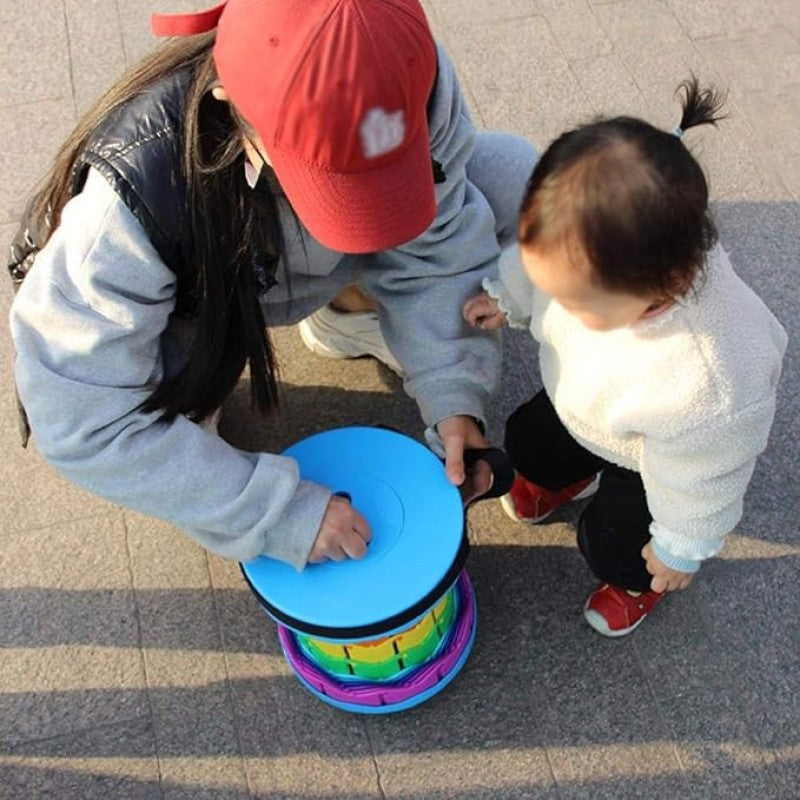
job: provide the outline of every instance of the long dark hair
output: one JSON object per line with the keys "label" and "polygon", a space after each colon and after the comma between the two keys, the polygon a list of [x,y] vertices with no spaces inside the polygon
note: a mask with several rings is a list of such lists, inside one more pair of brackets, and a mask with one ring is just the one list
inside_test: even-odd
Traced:
{"label": "long dark hair", "polygon": [[682,111],[679,132],[665,132],[641,120],[625,116],[597,120],[560,135],[547,149],[532,172],[521,211],[519,237],[521,244],[546,251],[557,246],[566,246],[574,262],[588,262],[593,278],[606,289],[639,295],[654,294],[667,300],[687,293],[697,273],[705,268],[705,255],[716,241],[717,231],[708,207],[709,193],[703,170],[677,135],[691,127],[718,122],[725,97],[713,89],[701,89],[695,75],[680,85]]}
{"label": "long dark hair", "polygon": [[271,190],[251,191],[244,181],[242,135],[247,126],[229,104],[214,100],[210,90],[219,83],[212,56],[214,32],[168,41],[129,71],[87,112],[62,147],[31,208],[30,220],[48,233],[41,246],[57,226],[64,206],[70,198],[72,169],[94,130],[113,110],[176,70],[190,69],[192,76],[186,98],[182,145],[182,166],[187,188],[187,222],[190,229],[192,270],[197,270],[190,289],[195,301],[196,335],[185,363],[178,373],[164,378],[142,405],[144,411],[160,411],[167,421],[182,413],[194,419],[201,419],[217,409],[234,387],[245,367],[249,364],[252,405],[264,414],[277,407],[277,366],[258,298],[255,265],[263,274],[272,275],[283,248],[277,201]]}

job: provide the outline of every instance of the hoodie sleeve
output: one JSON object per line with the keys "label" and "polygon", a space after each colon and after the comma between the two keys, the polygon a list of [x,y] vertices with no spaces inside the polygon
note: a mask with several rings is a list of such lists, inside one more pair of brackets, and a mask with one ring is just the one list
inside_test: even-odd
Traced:
{"label": "hoodie sleeve", "polygon": [[399,248],[375,255],[363,276],[364,287],[381,304],[380,323],[389,348],[404,369],[406,391],[417,400],[424,422],[430,426],[449,416],[465,414],[485,421],[485,404],[498,383],[501,351],[499,332],[478,332],[462,321],[461,308],[465,300],[479,291],[482,279],[496,270],[498,251],[494,215],[484,195],[467,179],[466,167],[473,150],[475,131],[466,108],[452,63],[441,48],[438,52],[439,70],[436,91],[429,118],[432,158],[442,165],[446,181],[436,184],[437,213],[427,232]]}
{"label": "hoodie sleeve", "polygon": [[239,451],[182,415],[171,422],[158,421],[158,413],[143,413],[139,408],[163,375],[162,339],[175,304],[176,278],[161,260],[135,218],[102,177],[92,170],[83,191],[66,205],[59,226],[24,281],[11,309],[11,328],[16,350],[15,374],[19,394],[28,415],[38,451],[58,471],[78,485],[122,505],[175,523],[203,546],[227,559],[248,560],[263,554],[289,562],[299,570],[305,565],[330,495],[326,488],[300,480],[296,462],[288,457]]}

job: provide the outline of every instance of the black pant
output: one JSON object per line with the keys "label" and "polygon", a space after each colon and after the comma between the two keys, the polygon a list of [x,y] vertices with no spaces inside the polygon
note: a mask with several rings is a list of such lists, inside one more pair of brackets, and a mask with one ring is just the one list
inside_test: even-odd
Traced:
{"label": "black pant", "polygon": [[578,523],[578,545],[593,572],[600,580],[627,589],[642,591],[649,589],[651,577],[647,571],[640,551],[650,539],[649,528],[652,518],[647,507],[644,487],[638,473],[612,464],[588,451],[573,438],[558,417],[544,390],[515,410],[506,423],[505,448],[517,472],[530,481],[554,492],[602,471],[599,489],[582,513]]}

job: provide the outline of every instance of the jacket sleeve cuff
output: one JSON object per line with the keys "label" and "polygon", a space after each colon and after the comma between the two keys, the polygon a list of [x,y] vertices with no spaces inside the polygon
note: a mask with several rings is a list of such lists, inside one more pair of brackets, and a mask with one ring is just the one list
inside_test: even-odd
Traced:
{"label": "jacket sleeve cuff", "polygon": [[533,288],[522,267],[518,245],[513,245],[502,251],[499,259],[497,277],[493,279],[486,276],[482,282],[482,287],[491,297],[497,301],[500,309],[504,314],[510,327],[515,328],[526,329],[530,323]]}
{"label": "jacket sleeve cuff", "polygon": [[694,573],[698,571],[700,567],[701,561],[676,556],[664,549],[655,539],[651,539],[651,544],[654,553],[661,563],[670,568],[680,572],[689,573]]}
{"label": "jacket sleeve cuff", "polygon": [[430,449],[440,458],[445,458],[445,454],[444,443],[435,427],[427,427],[424,433],[425,439]]}
{"label": "jacket sleeve cuff", "polygon": [[289,563],[298,571],[302,571],[307,562],[332,493],[326,488],[310,481],[300,480],[294,495],[277,524],[267,531],[262,555]]}
{"label": "jacket sleeve cuff", "polygon": [[466,416],[473,417],[485,430],[486,424],[486,416],[483,404],[476,386],[471,392],[468,386],[458,387],[447,381],[441,382],[437,381],[424,387],[424,391],[419,391],[416,398],[423,421],[429,428],[433,428],[444,419],[455,416]]}

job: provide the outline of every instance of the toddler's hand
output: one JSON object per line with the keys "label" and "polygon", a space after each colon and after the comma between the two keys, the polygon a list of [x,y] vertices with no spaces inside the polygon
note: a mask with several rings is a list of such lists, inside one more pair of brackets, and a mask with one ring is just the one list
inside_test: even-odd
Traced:
{"label": "toddler's hand", "polygon": [[308,560],[310,564],[328,560],[341,561],[348,557],[359,559],[367,553],[367,544],[373,537],[368,523],[363,516],[353,509],[349,501],[344,498],[334,495],[330,500]]}
{"label": "toddler's hand", "polygon": [[665,566],[656,556],[649,542],[642,550],[641,554],[646,563],[646,569],[653,577],[651,584],[651,590],[658,593],[684,589],[688,587],[694,577],[694,573],[687,573],[678,571]]}
{"label": "toddler's hand", "polygon": [[479,294],[468,299],[462,307],[462,314],[465,320],[472,326],[484,330],[493,330],[501,327],[506,321],[505,316],[499,307],[497,300],[492,297],[484,290]]}

